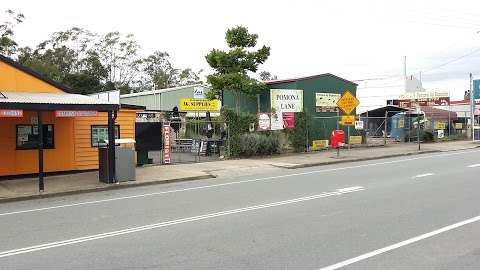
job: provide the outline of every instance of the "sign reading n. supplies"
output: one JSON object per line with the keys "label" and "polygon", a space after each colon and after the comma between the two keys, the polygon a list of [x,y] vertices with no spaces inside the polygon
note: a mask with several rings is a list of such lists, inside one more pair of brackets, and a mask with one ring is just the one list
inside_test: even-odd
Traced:
{"label": "sign reading n. supplies", "polygon": [[218,100],[198,99],[182,98],[179,103],[180,111],[211,111],[209,112],[216,111],[220,111],[220,101]]}
{"label": "sign reading n. supplies", "polygon": [[281,89],[271,89],[270,95],[271,97],[271,109],[277,112],[299,112],[303,111],[303,90]]}

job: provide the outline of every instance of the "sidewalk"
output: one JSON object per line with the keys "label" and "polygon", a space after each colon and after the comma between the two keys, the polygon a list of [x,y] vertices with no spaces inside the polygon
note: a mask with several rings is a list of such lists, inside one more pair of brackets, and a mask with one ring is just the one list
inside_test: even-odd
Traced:
{"label": "sidewalk", "polygon": [[44,197],[121,188],[172,182],[205,179],[215,177],[230,178],[278,171],[282,170],[346,162],[377,159],[381,158],[428,153],[469,149],[480,147],[480,144],[469,141],[449,142],[422,144],[420,153],[416,143],[393,144],[381,147],[342,149],[340,153],[340,158],[336,158],[336,151],[323,151],[311,153],[281,155],[272,157],[228,160],[164,166],[150,166],[137,169],[137,181],[125,182],[118,184],[105,184],[98,181],[98,172],[88,172],[65,175],[50,176],[45,178],[45,193],[38,194],[38,181],[34,178],[30,178],[0,181],[0,202],[5,201]]}

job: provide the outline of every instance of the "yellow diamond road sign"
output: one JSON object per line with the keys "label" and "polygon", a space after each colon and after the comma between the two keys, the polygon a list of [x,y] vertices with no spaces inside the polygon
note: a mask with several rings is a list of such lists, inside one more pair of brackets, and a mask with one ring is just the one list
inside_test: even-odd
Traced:
{"label": "yellow diamond road sign", "polygon": [[337,106],[344,112],[349,115],[360,103],[358,99],[349,91],[347,90],[337,102]]}

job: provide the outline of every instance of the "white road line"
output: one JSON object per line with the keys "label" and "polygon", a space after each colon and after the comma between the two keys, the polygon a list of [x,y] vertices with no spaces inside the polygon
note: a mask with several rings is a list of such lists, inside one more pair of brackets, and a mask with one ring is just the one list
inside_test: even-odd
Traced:
{"label": "white road line", "polygon": [[466,167],[471,168],[480,167],[480,164],[473,164]]}
{"label": "white road line", "polygon": [[475,153],[480,152],[480,149],[475,151],[461,152],[457,152],[434,155],[417,157],[413,158],[389,161],[344,167],[319,170],[275,176],[253,179],[230,182],[189,188],[166,191],[150,193],[106,199],[69,204],[60,205],[16,211],[0,213],[0,217],[5,216],[28,213],[51,210],[63,208],[87,205],[111,202],[120,200],[140,198],[155,196],[173,193],[206,189],[254,182],[265,181],[276,179],[305,175],[321,173],[339,171],[355,169],[375,166],[399,163],[423,159],[457,155]]}
{"label": "white road line", "polygon": [[363,187],[358,186],[349,188],[339,189],[333,192],[328,192],[315,195],[287,200],[266,204],[257,205],[241,208],[213,213],[175,220],[136,227],[99,234],[82,237],[61,241],[48,243],[0,252],[0,258],[38,251],[48,249],[91,241],[139,232],[181,224],[235,214],[268,208],[297,203],[333,196],[337,196],[345,194],[364,190]]}
{"label": "white road line", "polygon": [[426,174],[422,174],[414,176],[413,178],[421,178],[435,175],[432,173],[424,173]]}
{"label": "white road line", "polygon": [[397,249],[434,236],[443,233],[475,222],[480,221],[480,216],[477,216],[451,225],[450,225],[428,233],[423,234],[395,244],[379,249],[370,252],[335,264],[325,267],[318,269],[319,270],[333,270],[337,269],[353,264],[384,253]]}

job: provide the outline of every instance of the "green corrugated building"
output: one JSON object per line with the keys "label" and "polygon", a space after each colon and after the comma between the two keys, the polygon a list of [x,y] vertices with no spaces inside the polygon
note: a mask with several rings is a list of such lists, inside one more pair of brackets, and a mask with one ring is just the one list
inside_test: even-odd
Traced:
{"label": "green corrugated building", "polygon": [[[266,82],[267,88],[255,97],[243,97],[241,101],[241,110],[245,112],[255,113],[260,112],[271,112],[271,107],[270,94],[272,89],[282,89],[303,90],[303,109],[307,117],[307,124],[309,132],[309,141],[321,139],[329,139],[331,131],[337,127],[337,111],[325,112],[325,109],[318,109],[324,112],[317,112],[316,93],[328,93],[342,95],[348,90],[356,96],[357,84],[353,82],[331,74],[327,73],[323,74],[298,78],[270,81]],[[224,91],[224,107],[235,108],[234,96],[228,91]],[[342,115],[343,111],[338,114]]]}

